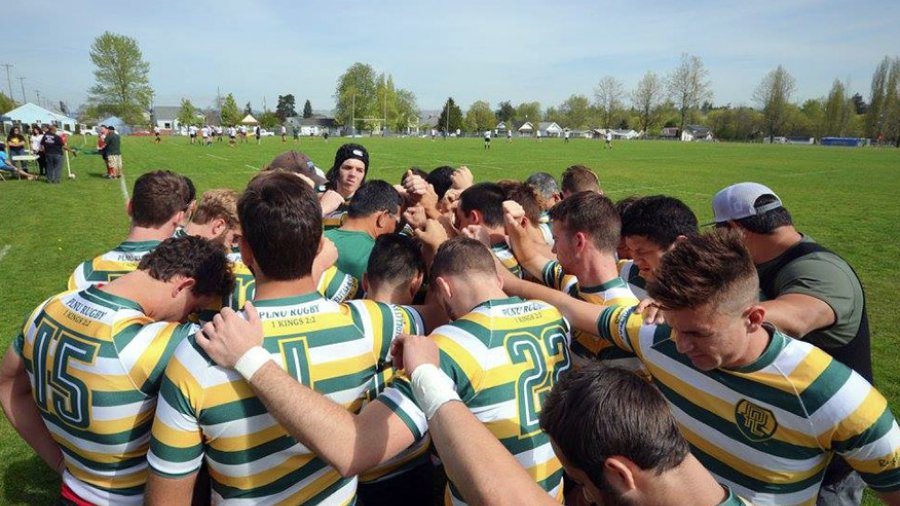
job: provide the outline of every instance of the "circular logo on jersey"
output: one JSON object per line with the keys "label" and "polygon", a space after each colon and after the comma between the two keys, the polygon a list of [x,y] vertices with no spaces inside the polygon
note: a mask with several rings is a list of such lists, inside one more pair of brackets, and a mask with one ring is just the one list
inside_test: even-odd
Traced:
{"label": "circular logo on jersey", "polygon": [[771,438],[777,429],[778,424],[773,412],[770,410],[757,405],[745,399],[741,399],[738,403],[735,410],[735,416],[736,424],[741,433],[750,440],[757,442],[764,441]]}

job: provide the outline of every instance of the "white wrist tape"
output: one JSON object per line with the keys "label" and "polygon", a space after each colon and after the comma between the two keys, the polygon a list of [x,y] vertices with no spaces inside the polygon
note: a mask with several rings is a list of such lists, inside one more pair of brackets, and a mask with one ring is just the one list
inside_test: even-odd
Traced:
{"label": "white wrist tape", "polygon": [[236,363],[234,368],[246,381],[250,382],[253,375],[268,362],[273,360],[270,353],[260,346],[255,346],[243,354]]}
{"label": "white wrist tape", "polygon": [[416,368],[411,377],[412,391],[417,402],[427,419],[431,419],[434,414],[444,403],[460,399],[454,387],[453,381],[443,372],[432,364],[425,364]]}

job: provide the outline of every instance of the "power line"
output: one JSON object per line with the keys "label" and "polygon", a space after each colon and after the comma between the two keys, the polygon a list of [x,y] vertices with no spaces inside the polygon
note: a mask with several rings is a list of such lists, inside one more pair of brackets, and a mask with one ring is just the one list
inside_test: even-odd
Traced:
{"label": "power line", "polygon": [[14,65],[10,64],[0,64],[0,66],[2,66],[6,67],[7,78],[8,82],[8,86],[9,96],[10,100],[12,100],[12,89],[10,73],[10,68]]}

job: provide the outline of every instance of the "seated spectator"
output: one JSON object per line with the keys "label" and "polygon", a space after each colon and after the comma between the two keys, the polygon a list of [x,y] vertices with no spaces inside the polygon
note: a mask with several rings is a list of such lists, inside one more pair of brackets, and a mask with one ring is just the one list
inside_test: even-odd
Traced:
{"label": "seated spectator", "polygon": [[6,171],[15,174],[17,177],[32,180],[36,179],[36,176],[32,175],[16,166],[11,164],[8,157],[5,144],[0,143],[0,170]]}
{"label": "seated spectator", "polygon": [[[26,139],[22,134],[19,126],[13,126],[10,130],[6,143],[9,150],[9,155],[11,159],[15,156],[19,156],[26,155]],[[25,172],[28,172],[28,162],[23,160],[16,165]]]}

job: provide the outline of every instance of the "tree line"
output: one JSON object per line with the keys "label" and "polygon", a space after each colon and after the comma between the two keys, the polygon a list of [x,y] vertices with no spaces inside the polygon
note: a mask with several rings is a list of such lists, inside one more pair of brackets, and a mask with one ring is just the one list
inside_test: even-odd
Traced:
{"label": "tree line", "polygon": [[[836,78],[828,95],[799,103],[792,101],[797,81],[782,64],[763,77],[753,93],[754,106],[715,105],[708,71],[700,57],[684,53],[676,67],[663,75],[648,70],[630,91],[613,75],[602,76],[594,88],[592,97],[575,93],[561,103],[544,108],[538,101],[526,101],[515,105],[510,101],[501,101],[495,109],[485,100],[474,101],[464,113],[451,96],[444,104],[434,127],[441,131],[477,132],[495,128],[501,120],[511,126],[524,122],[551,121],[569,129],[608,128],[633,129],[655,136],[665,127],[681,128],[694,123],[709,127],[717,138],[725,140],[751,140],[777,136],[820,138],[826,136],[865,137],[900,147],[900,57],[885,56],[873,73],[868,99],[850,90],[847,84]],[[134,125],[146,123],[145,114],[151,110],[154,93],[149,80],[150,65],[144,60],[136,40],[106,31],[94,40],[90,52],[96,82],[88,91],[88,101],[80,116],[95,120],[107,115],[117,115]],[[414,92],[395,85],[393,77],[364,63],[354,63],[338,78],[333,97],[335,101],[334,115],[337,123],[361,131],[382,130],[401,132],[419,125],[420,112]],[[183,124],[217,123],[223,125],[236,124],[254,109],[249,102],[241,109],[232,93],[219,97],[213,107],[203,110],[183,98],[178,119]],[[297,116],[294,94],[280,95],[274,111],[263,110],[256,118],[265,127],[283,124],[287,117]],[[0,93],[0,109],[8,110],[16,104]],[[306,99],[301,116],[307,118],[313,115],[312,105]]]}

